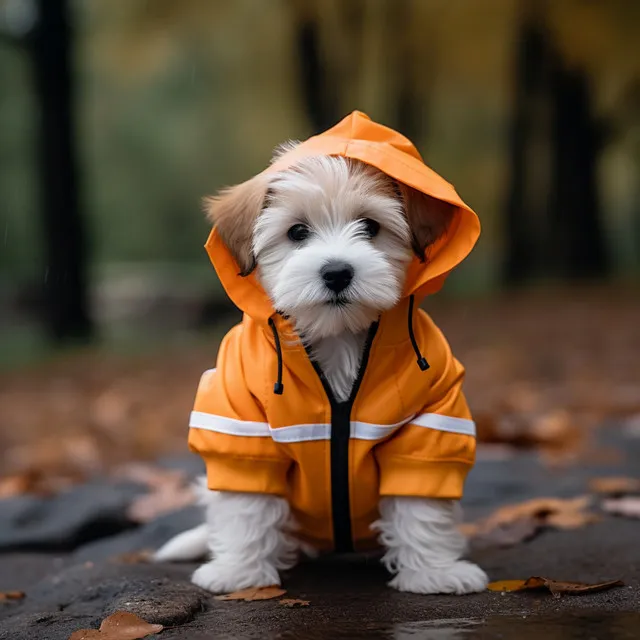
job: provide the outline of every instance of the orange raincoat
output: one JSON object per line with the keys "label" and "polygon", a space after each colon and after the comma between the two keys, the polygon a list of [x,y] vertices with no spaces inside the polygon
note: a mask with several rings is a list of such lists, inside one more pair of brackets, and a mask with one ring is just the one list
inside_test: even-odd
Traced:
{"label": "orange raincoat", "polygon": [[[338,403],[318,366],[311,360],[302,344],[279,343],[278,335],[293,331],[287,321],[277,314],[254,274],[241,278],[238,266],[213,228],[205,247],[230,298],[244,313],[243,320],[226,335],[220,347],[216,369],[206,372],[201,379],[190,422],[189,445],[205,459],[209,489],[280,495],[287,499],[299,524],[299,535],[318,549],[344,551],[375,546],[375,535],[369,527],[376,518],[379,499],[384,496],[413,496],[454,499],[462,497],[464,480],[475,458],[475,427],[462,392],[464,369],[454,357],[444,337],[424,310],[414,309],[414,301],[439,290],[449,272],[468,255],[480,234],[478,216],[461,200],[452,186],[425,165],[413,144],[399,133],[370,120],[364,113],[355,112],[327,131],[311,138],[279,158],[266,172],[280,171],[304,157],[321,154],[346,156],[373,165],[393,178],[427,194],[457,206],[449,232],[431,248],[427,263],[415,258],[410,265],[403,299],[370,328],[358,377],[349,400]],[[276,378],[283,383],[283,388],[273,388]]]}

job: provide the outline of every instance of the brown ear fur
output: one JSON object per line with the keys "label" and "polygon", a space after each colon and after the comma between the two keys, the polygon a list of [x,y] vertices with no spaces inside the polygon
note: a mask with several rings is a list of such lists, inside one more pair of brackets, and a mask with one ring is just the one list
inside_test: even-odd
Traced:
{"label": "brown ear fur", "polygon": [[252,251],[252,230],[256,219],[263,207],[267,191],[267,183],[262,176],[257,176],[247,181],[235,186],[224,189],[215,196],[211,196],[204,199],[205,212],[208,220],[214,224],[220,237],[240,267],[240,276],[247,276],[256,268],[256,261]]}
{"label": "brown ear fur", "polygon": [[403,201],[405,213],[408,221],[412,236],[412,249],[421,261],[425,262],[425,250],[439,238],[446,233],[455,213],[456,207],[451,204],[427,195],[402,183],[398,182],[398,187]]}

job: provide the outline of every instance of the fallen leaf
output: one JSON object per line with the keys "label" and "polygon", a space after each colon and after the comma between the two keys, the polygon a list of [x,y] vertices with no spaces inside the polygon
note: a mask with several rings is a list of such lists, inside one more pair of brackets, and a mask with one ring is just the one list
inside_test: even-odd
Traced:
{"label": "fallen leaf", "polygon": [[0,592],[0,601],[9,601],[20,600],[25,597],[25,593],[21,591],[7,591],[3,592]]}
{"label": "fallen leaf", "polygon": [[191,487],[164,487],[164,488],[146,495],[141,496],[132,502],[127,511],[128,517],[135,522],[141,523],[145,523],[155,519],[160,516],[170,512],[176,511],[191,505],[195,502],[195,496]]}
{"label": "fallen leaf", "polygon": [[118,611],[103,620],[100,626],[99,630],[91,629],[82,629],[74,632],[69,638],[69,640],[87,640],[91,639],[102,640],[136,640],[144,638],[150,635],[159,633],[164,629],[163,625],[157,624],[150,624],[138,616],[132,613],[123,611]]}
{"label": "fallen leaf", "polygon": [[46,489],[46,481],[41,472],[35,469],[26,469],[20,473],[2,478],[0,480],[0,499],[8,498],[31,493],[42,495],[46,495],[49,493]]}
{"label": "fallen leaf", "polygon": [[541,398],[539,393],[527,387],[517,387],[510,389],[510,394],[504,398],[498,414],[488,413],[479,413],[476,417],[476,424],[479,441],[492,444],[506,444],[516,448],[539,448],[551,462],[573,456],[585,446],[585,433],[572,414],[562,409],[540,411]]}
{"label": "fallen leaf", "polygon": [[291,608],[298,606],[303,607],[309,606],[310,601],[306,600],[296,599],[285,599],[278,600],[278,604]]}
{"label": "fallen leaf", "polygon": [[487,589],[491,591],[502,592],[507,592],[523,590],[525,588],[526,580],[503,580],[491,582],[487,585]]}
{"label": "fallen leaf", "polygon": [[466,531],[471,531],[472,544],[475,549],[490,548],[506,548],[531,539],[537,534],[541,527],[540,522],[532,518],[522,518],[517,520],[499,525],[490,531],[482,532],[477,532],[477,525],[468,527]]}
{"label": "fallen leaf", "polygon": [[599,515],[587,512],[579,511],[560,511],[547,515],[544,524],[557,529],[570,530],[580,528],[588,524],[592,524],[598,522],[602,519]]}
{"label": "fallen leaf", "polygon": [[142,463],[131,463],[120,468],[115,471],[114,476],[121,479],[148,486],[150,488],[159,488],[169,485],[184,484],[186,476],[183,471],[175,469],[168,469],[150,464]]}
{"label": "fallen leaf", "polygon": [[591,503],[590,496],[581,496],[573,499],[547,498],[538,498],[521,503],[502,507],[486,518],[475,523],[465,523],[461,528],[462,532],[470,538],[475,547],[499,547],[510,546],[532,538],[546,526],[561,529],[575,529],[599,520],[598,516],[585,510]]}
{"label": "fallen leaf", "polygon": [[561,581],[537,576],[533,576],[525,580],[507,580],[491,582],[487,587],[490,591],[507,592],[543,589],[549,590],[554,597],[559,597],[563,595],[580,595],[602,591],[618,586],[623,586],[623,581],[616,580],[593,584],[574,582]]}
{"label": "fallen leaf", "polygon": [[136,564],[149,563],[152,559],[153,555],[153,551],[146,549],[125,553],[115,556],[111,560],[112,562],[120,564]]}
{"label": "fallen leaf", "polygon": [[623,586],[623,582],[619,580],[615,580],[593,584],[574,582],[557,581],[539,577],[528,579],[534,581],[529,588],[540,588],[535,586],[542,580],[544,586],[555,596],[565,595],[579,595],[607,590],[617,586]]}
{"label": "fallen leaf", "polygon": [[604,501],[601,508],[606,512],[612,514],[632,518],[640,518],[640,496],[634,497],[626,497],[615,499],[609,499]]}
{"label": "fallen leaf", "polygon": [[226,601],[231,600],[240,600],[249,601],[273,599],[283,595],[287,592],[276,585],[258,588],[252,587],[228,594],[214,596],[214,599]]}
{"label": "fallen leaf", "polygon": [[163,514],[178,510],[195,503],[195,494],[184,472],[177,470],[168,470],[145,464],[132,464],[120,470],[117,475],[122,478],[148,486],[151,491],[137,498],[132,502],[127,511],[128,517],[135,522],[142,523],[148,522]]}
{"label": "fallen leaf", "polygon": [[589,483],[589,489],[595,493],[609,495],[622,495],[634,493],[640,493],[640,478],[624,477],[602,477],[600,478],[593,478]]}

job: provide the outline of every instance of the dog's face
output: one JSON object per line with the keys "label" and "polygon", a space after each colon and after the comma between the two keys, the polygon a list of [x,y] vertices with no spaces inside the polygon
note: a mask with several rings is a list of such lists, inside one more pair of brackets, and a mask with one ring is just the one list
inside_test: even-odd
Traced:
{"label": "dog's face", "polygon": [[318,157],[308,159],[297,166],[275,177],[270,184],[266,207],[256,221],[253,233],[253,249],[258,265],[258,277],[272,300],[275,308],[293,319],[298,332],[309,341],[344,332],[357,332],[365,329],[384,311],[397,304],[403,286],[406,268],[411,256],[409,227],[391,181],[383,174],[368,165],[349,163],[342,158]]}
{"label": "dog's face", "polygon": [[229,190],[209,201],[209,211],[222,238],[245,274],[257,267],[258,278],[278,311],[292,320],[299,335],[309,343],[345,332],[355,333],[367,329],[380,313],[393,307],[400,299],[408,266],[414,250],[423,260],[425,248],[446,230],[452,210],[452,206],[430,198],[394,181],[383,173],[364,163],[340,157],[319,156],[303,160],[287,170],[266,177],[262,175]]}

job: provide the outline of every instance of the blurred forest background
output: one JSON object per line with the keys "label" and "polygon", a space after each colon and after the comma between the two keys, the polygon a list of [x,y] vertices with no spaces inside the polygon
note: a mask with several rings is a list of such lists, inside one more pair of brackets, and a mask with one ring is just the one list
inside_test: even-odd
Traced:
{"label": "blurred forest background", "polygon": [[[462,197],[479,213],[484,228],[480,244],[433,304],[445,306],[441,323],[459,349],[471,340],[469,360],[498,368],[499,354],[481,351],[501,338],[512,353],[559,327],[558,344],[586,327],[574,353],[555,365],[567,378],[585,370],[585,350],[603,350],[619,380],[629,384],[637,373],[619,365],[635,339],[640,253],[640,2],[634,0],[77,0],[0,0],[0,367],[4,370],[2,419],[14,436],[55,412],[59,424],[87,425],[110,434],[108,424],[153,425],[177,422],[180,440],[199,370],[212,362],[217,334],[229,324],[231,311],[202,247],[208,231],[200,211],[200,197],[262,170],[278,142],[310,136],[357,108],[412,138],[430,166],[454,183]],[[95,341],[101,350],[57,353],[69,367],[62,373],[41,359],[53,346]],[[128,366],[113,363],[121,347],[130,358],[149,347],[156,361]],[[155,401],[142,401],[146,393],[170,395],[175,411],[159,417]],[[603,326],[618,326],[620,341],[602,345]],[[29,393],[38,395],[28,410],[14,406]],[[514,367],[501,369],[504,379],[518,381]],[[582,296],[576,282],[598,283]],[[557,292],[539,301],[540,288]],[[156,360],[168,349],[174,349],[172,359]]]}

